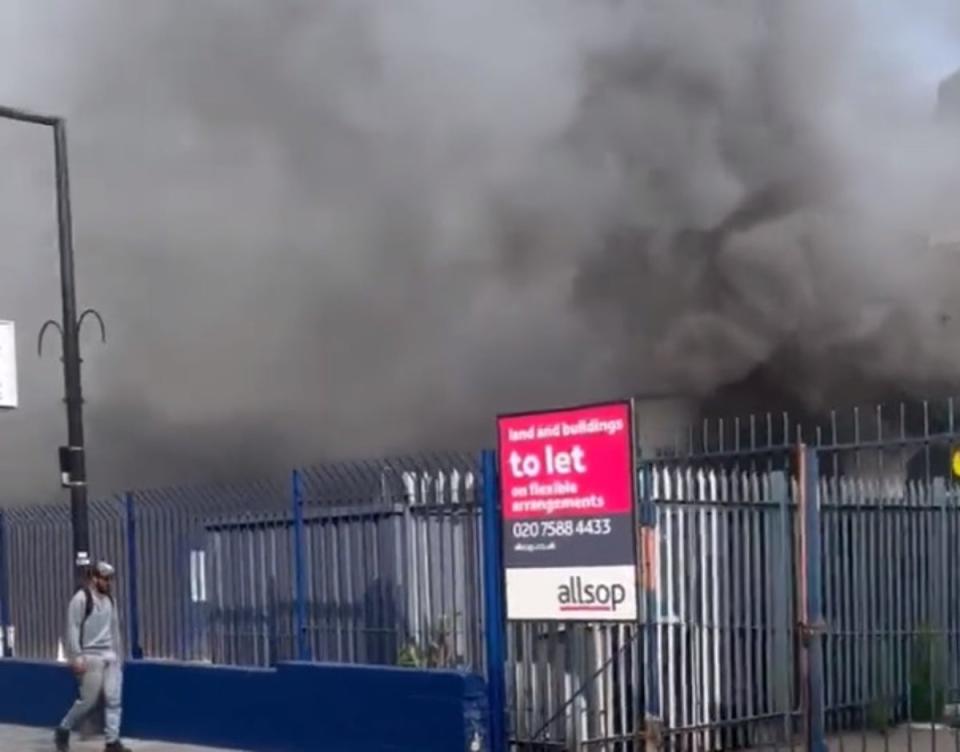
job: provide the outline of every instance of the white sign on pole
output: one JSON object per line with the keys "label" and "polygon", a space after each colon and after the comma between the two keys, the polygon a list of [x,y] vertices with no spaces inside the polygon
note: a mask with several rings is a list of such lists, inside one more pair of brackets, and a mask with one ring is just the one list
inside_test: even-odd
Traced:
{"label": "white sign on pole", "polygon": [[18,407],[18,393],[15,336],[15,329],[14,322],[0,320],[0,410],[7,409],[13,409]]}

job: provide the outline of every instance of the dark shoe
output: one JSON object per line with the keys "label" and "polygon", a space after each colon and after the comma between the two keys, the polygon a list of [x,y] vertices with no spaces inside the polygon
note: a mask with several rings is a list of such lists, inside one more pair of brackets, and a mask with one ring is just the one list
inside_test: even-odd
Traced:
{"label": "dark shoe", "polygon": [[133,752],[125,746],[124,746],[122,742],[118,740],[119,741],[110,742],[106,744],[104,752]]}
{"label": "dark shoe", "polygon": [[55,747],[57,752],[69,752],[69,741],[70,733],[68,729],[58,728],[55,731]]}

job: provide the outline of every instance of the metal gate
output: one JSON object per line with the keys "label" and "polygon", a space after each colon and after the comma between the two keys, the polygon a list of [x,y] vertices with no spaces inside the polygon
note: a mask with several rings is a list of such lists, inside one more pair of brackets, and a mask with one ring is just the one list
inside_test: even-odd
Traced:
{"label": "metal gate", "polygon": [[508,625],[508,707],[512,749],[626,752],[657,748],[698,752],[732,749],[911,749],[916,745],[960,748],[952,720],[960,708],[960,500],[950,462],[957,439],[952,420],[937,432],[929,419],[910,424],[902,407],[892,414],[851,412],[854,419],[805,432],[784,417],[779,431],[768,418],[765,431],[751,430],[751,442],[724,441],[723,425],[712,443],[706,433],[672,456],[638,460],[638,519],[643,600],[639,622],[625,625],[522,623]]}
{"label": "metal gate", "polygon": [[793,492],[788,468],[752,467],[745,463],[648,463],[641,472],[641,503],[646,505],[643,536],[646,541],[646,669],[648,693],[645,716],[650,730],[667,748],[711,750],[760,747],[792,739],[798,701],[796,639],[797,609],[798,494]]}
{"label": "metal gate", "polygon": [[511,650],[514,746],[524,750],[594,750],[625,752],[642,749],[649,742],[674,749],[713,750],[759,746],[790,737],[797,706],[795,659],[795,593],[782,583],[793,583],[796,506],[786,471],[770,469],[757,470],[687,460],[644,462],[639,467],[641,574],[644,593],[639,623],[626,625],[511,624]]}

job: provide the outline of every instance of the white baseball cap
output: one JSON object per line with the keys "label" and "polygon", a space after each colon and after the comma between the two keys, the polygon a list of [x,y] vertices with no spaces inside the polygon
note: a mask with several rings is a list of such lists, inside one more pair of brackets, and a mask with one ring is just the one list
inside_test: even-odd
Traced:
{"label": "white baseball cap", "polygon": [[114,576],[115,570],[111,564],[105,561],[99,561],[94,568],[94,574],[104,578],[110,578]]}

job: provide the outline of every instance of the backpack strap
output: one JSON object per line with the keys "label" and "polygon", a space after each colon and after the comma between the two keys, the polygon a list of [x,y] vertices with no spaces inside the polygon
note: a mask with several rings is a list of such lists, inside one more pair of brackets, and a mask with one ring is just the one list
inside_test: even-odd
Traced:
{"label": "backpack strap", "polygon": [[85,604],[84,615],[79,628],[79,646],[81,650],[83,650],[84,628],[87,620],[91,614],[93,609],[93,598],[89,588],[85,586],[81,588],[85,596]]}
{"label": "backpack strap", "polygon": [[[84,615],[79,628],[79,645],[82,652],[83,649],[84,627],[93,610],[94,604],[94,600],[90,587],[84,586],[80,589],[84,592],[85,598],[85,602]],[[108,593],[107,596],[114,611],[114,618],[116,618],[115,612],[116,606],[112,593]]]}

